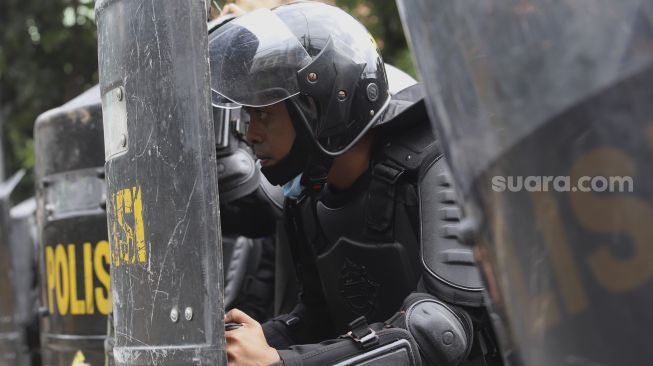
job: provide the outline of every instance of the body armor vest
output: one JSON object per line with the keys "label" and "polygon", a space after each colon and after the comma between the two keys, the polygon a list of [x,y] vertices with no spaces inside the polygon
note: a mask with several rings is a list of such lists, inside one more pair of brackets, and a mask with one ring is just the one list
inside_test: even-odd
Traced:
{"label": "body armor vest", "polygon": [[397,311],[408,294],[416,289],[421,276],[423,283],[420,289],[454,305],[478,307],[483,305],[483,286],[470,249],[456,239],[460,220],[454,191],[436,139],[428,125],[423,101],[408,103],[398,98],[389,110],[391,122],[375,128],[375,143],[369,170],[344,192],[327,187],[320,197],[304,196],[286,202],[286,215],[289,240],[298,277],[303,282],[302,301],[311,305],[327,305],[335,331],[346,331],[348,323],[362,315],[370,322],[385,321]]}
{"label": "body armor vest", "polygon": [[345,331],[348,323],[362,315],[370,321],[384,321],[394,314],[400,307],[405,297],[415,289],[421,272],[418,236],[409,217],[417,218],[418,210],[414,187],[405,183],[396,188],[399,192],[394,203],[394,214],[385,232],[380,232],[371,228],[368,222],[371,195],[369,189],[371,184],[369,175],[363,177],[348,191],[337,194],[328,193],[320,200],[304,196],[293,206],[294,214],[301,219],[301,227],[295,224],[296,242],[309,247],[308,257],[313,259],[327,305],[336,330]]}

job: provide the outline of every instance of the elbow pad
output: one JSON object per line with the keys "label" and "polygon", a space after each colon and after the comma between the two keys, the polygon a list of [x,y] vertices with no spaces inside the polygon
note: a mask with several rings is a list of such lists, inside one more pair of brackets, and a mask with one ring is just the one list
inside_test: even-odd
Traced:
{"label": "elbow pad", "polygon": [[463,311],[454,308],[430,296],[426,298],[423,297],[410,305],[406,310],[403,325],[411,334],[418,346],[423,358],[428,364],[439,365],[459,365],[468,357],[473,341],[473,328],[471,318]]}

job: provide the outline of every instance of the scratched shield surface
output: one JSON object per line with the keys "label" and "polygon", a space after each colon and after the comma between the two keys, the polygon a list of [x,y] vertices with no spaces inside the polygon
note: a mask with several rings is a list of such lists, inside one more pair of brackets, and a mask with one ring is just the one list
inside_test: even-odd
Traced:
{"label": "scratched shield surface", "polygon": [[653,0],[549,0],[537,1],[503,0],[476,1],[472,0],[416,1],[400,0],[399,7],[427,93],[430,114],[448,152],[456,179],[467,199],[466,215],[475,219],[483,242],[476,250],[494,306],[505,352],[511,365],[637,365],[651,363],[653,351],[649,344],[653,301],[653,172],[650,166],[653,149]]}
{"label": "scratched shield surface", "polygon": [[186,365],[190,364],[217,365],[226,364],[223,317],[223,285],[214,134],[210,106],[206,13],[204,0],[135,1],[108,0],[96,2],[99,49],[99,70],[104,120],[108,226],[111,251],[111,276],[115,332],[114,356],[117,365]]}
{"label": "scratched shield surface", "polygon": [[37,230],[39,261],[41,305],[44,310],[40,314],[42,358],[44,365],[55,365],[68,366],[77,358],[92,365],[102,365],[105,361],[104,342],[107,332],[107,315],[111,309],[109,263],[110,259],[105,207],[104,157],[101,147],[103,143],[102,116],[99,86],[95,86],[61,106],[45,112],[37,118],[34,131],[35,141],[35,167]]}
{"label": "scratched shield surface", "polygon": [[31,364],[31,351],[27,342],[26,326],[34,310],[31,283],[24,280],[33,280],[33,271],[30,248],[33,243],[27,238],[29,232],[24,230],[24,219],[11,215],[11,194],[18,183],[24,175],[24,171],[21,171],[8,180],[0,183],[0,365],[9,365],[26,366]]}

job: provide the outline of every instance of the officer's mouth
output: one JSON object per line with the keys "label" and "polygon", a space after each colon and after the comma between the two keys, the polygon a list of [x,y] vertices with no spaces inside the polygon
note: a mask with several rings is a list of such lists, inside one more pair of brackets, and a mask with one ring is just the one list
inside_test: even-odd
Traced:
{"label": "officer's mouth", "polygon": [[263,167],[271,165],[273,163],[273,159],[269,157],[265,156],[258,156],[257,154],[257,158],[258,158],[261,165]]}

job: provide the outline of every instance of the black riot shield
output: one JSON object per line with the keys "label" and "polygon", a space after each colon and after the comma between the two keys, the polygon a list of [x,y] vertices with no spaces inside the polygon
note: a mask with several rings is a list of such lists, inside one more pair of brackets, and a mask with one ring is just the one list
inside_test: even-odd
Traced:
{"label": "black riot shield", "polygon": [[653,350],[649,345],[653,298],[653,171],[650,167],[653,146],[653,0],[472,1],[468,0],[399,0],[400,11],[427,94],[431,114],[451,158],[453,170],[467,200],[467,216],[475,223],[480,243],[476,248],[497,314],[502,318],[506,355],[513,365],[638,365],[652,362]]}
{"label": "black riot shield", "polygon": [[35,167],[38,233],[41,279],[40,283],[42,304],[41,335],[43,364],[67,366],[74,362],[104,366],[104,341],[107,330],[107,315],[111,310],[109,262],[110,256],[106,221],[103,140],[99,86],[95,86],[62,106],[46,112],[39,116],[35,125]]}
{"label": "black riot shield", "polygon": [[107,187],[108,227],[111,246],[111,272],[115,333],[114,357],[117,365],[222,365],[226,364],[222,294],[223,284],[214,134],[210,106],[206,11],[204,0],[179,1],[169,0],[147,3],[124,0],[96,1],[99,49],[99,71],[103,109]]}
{"label": "black riot shield", "polygon": [[[12,242],[12,231],[15,232],[17,228],[13,228],[10,213],[11,206],[10,195],[24,174],[22,170],[6,182],[0,184],[0,365],[30,365],[30,357],[24,324],[25,312],[20,307],[30,289],[30,283],[26,287],[20,286],[23,282],[21,277],[27,275],[20,264],[15,262],[19,254]],[[19,258],[21,263],[23,258]]]}
{"label": "black riot shield", "polygon": [[12,264],[14,274],[14,284],[16,288],[16,319],[22,333],[24,342],[27,347],[28,354],[26,358],[32,365],[40,363],[38,312],[39,307],[37,282],[37,273],[36,238],[36,223],[35,219],[36,203],[34,196],[12,207],[10,211],[10,226],[9,230]]}

